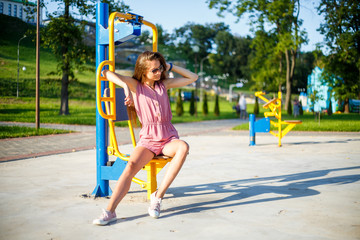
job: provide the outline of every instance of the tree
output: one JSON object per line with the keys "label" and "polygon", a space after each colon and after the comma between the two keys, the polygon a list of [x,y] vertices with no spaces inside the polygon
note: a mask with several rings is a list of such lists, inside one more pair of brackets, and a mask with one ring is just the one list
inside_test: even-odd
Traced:
{"label": "tree", "polygon": [[[219,31],[228,30],[230,26],[228,26],[223,23],[207,24],[203,25],[191,23],[188,23],[182,27],[175,29],[175,32],[172,36],[172,41],[176,43],[178,58],[187,59],[189,65],[187,66],[189,69],[193,69],[195,64],[197,58],[197,63],[203,58],[209,55],[213,48],[214,40],[215,36]],[[193,51],[193,46],[198,46],[199,50],[197,53]]]}
{"label": "tree", "polygon": [[259,106],[258,97],[255,97],[254,112],[255,115],[258,115],[259,113]]}
{"label": "tree", "polygon": [[344,111],[348,113],[349,111],[349,99],[354,98],[360,98],[360,4],[355,0],[344,1],[346,0],[336,0],[330,1],[322,0],[318,8],[318,12],[324,15],[325,23],[322,23],[319,29],[320,33],[325,34],[325,41],[330,50],[330,54],[325,59],[325,65],[323,77],[325,81],[327,81],[332,88],[337,99],[344,101]]}
{"label": "tree", "polygon": [[316,54],[321,54],[322,56],[322,52],[314,51],[312,52],[299,53],[299,55],[297,59],[296,60],[296,66],[294,75],[293,86],[293,92],[300,92],[297,90],[302,89],[302,92],[305,88],[306,90],[308,77],[310,75],[314,68],[316,66],[320,67],[320,65],[316,65]]}
{"label": "tree", "polygon": [[219,116],[220,115],[219,100],[219,96],[217,93],[215,99],[215,103],[214,112],[215,116]]}
{"label": "tree", "polygon": [[238,79],[244,78],[245,79],[249,79],[249,75],[247,69],[248,61],[248,57],[251,51],[250,47],[251,41],[251,37],[241,37],[233,36],[228,30],[224,30],[218,32],[215,37],[216,50],[216,54],[211,54],[209,62],[210,62],[212,68],[216,71],[217,75],[224,74],[229,74],[229,83],[236,83]]}
{"label": "tree", "polygon": [[203,97],[203,114],[206,116],[208,113],[208,106],[207,95],[205,91],[204,90]]}
{"label": "tree", "polygon": [[[283,62],[285,62],[286,95],[285,108],[290,115],[291,113],[291,89],[295,66],[295,61],[300,44],[306,41],[305,32],[299,30],[303,20],[299,20],[300,4],[300,0],[289,0],[285,1],[279,0],[275,1],[257,0],[232,1],[214,0],[209,0],[209,7],[219,9],[219,16],[226,10],[239,18],[246,12],[251,13],[250,18],[253,32],[261,31],[265,33],[265,25],[271,29],[266,32],[269,32],[275,44],[272,50],[273,52],[271,59],[278,59],[278,66],[279,76],[282,77],[283,68]],[[279,90],[281,90],[281,81],[279,84]]]}
{"label": "tree", "polygon": [[251,87],[257,91],[264,91],[275,92],[280,90],[283,82],[284,77],[279,56],[276,53],[275,55],[273,50],[276,46],[276,38],[275,34],[266,32],[262,29],[259,29],[256,33],[251,46],[253,50],[250,56],[250,64],[251,80],[256,84]]}
{"label": "tree", "polygon": [[184,111],[183,108],[183,103],[181,93],[181,89],[178,89],[178,96],[176,104],[176,115],[178,116],[182,116]]}
{"label": "tree", "polygon": [[193,90],[192,89],[191,94],[190,105],[189,112],[192,117],[195,113],[195,91]]}
{"label": "tree", "polygon": [[[76,13],[70,12],[70,8],[76,8],[81,16],[85,16],[90,15],[95,16],[95,5],[97,1],[93,0],[89,2],[81,0],[52,0],[55,2],[63,3],[63,8],[58,9],[61,14],[57,12],[49,16],[51,22],[45,27],[44,27],[41,35],[45,45],[51,49],[58,62],[57,70],[56,74],[62,75],[61,100],[59,115],[69,115],[69,103],[68,105],[69,95],[68,86],[71,81],[75,80],[74,71],[76,69],[80,69],[93,53],[91,54],[88,47],[83,44],[84,26],[84,21],[77,21],[72,15]],[[125,11],[129,9],[123,2],[113,2],[109,5],[110,11]],[[102,2],[110,3],[110,0],[106,0]]]}
{"label": "tree", "polygon": [[43,29],[42,38],[43,36],[44,43],[47,47],[51,48],[58,62],[57,68],[57,72],[52,74],[62,74],[61,101],[60,110],[59,114],[64,115],[69,115],[68,98],[68,86],[71,81],[75,80],[74,69],[79,69],[86,61],[88,56],[90,55],[88,49],[81,40],[82,38],[82,31],[75,24],[75,20],[70,16],[61,16],[57,18],[51,18],[51,22]]}

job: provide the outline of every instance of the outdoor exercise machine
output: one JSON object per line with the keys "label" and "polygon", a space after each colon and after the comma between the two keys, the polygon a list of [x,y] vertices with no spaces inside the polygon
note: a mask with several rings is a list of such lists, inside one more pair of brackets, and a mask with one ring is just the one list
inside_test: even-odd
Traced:
{"label": "outdoor exercise machine", "polygon": [[[111,71],[115,71],[115,46],[141,35],[141,26],[144,25],[151,27],[153,32],[153,51],[157,51],[157,43],[158,35],[156,25],[144,20],[142,16],[131,13],[123,14],[125,13],[114,12],[109,16],[108,4],[104,3],[98,3],[96,11],[96,97],[97,104],[96,109],[96,158],[97,184],[92,194],[101,197],[108,196],[112,194],[109,184],[109,180],[117,180],[120,176],[125,168],[130,156],[121,152],[119,149],[115,132],[115,122],[120,121],[127,121],[133,146],[136,147],[136,142],[132,123],[128,115],[127,107],[124,104],[125,93],[122,88],[116,88],[114,83],[107,81],[101,74],[102,70],[107,68]],[[134,177],[132,181],[140,185],[142,188],[147,190],[147,196],[150,200],[150,195],[156,190],[157,186],[156,175],[173,158],[163,157],[154,157],[143,169],[147,171],[147,180],[145,181]],[[111,155],[117,157],[115,161],[108,161]],[[110,137],[110,145],[108,142]]]}
{"label": "outdoor exercise machine", "polygon": [[[282,120],[281,111],[281,102],[282,94],[279,90],[278,97],[271,100],[264,98],[265,92],[259,91],[255,93],[255,96],[265,101],[264,108],[270,110],[264,113],[265,118],[255,121],[255,115],[250,113],[249,120],[250,143],[250,147],[255,145],[255,136],[256,132],[268,132],[274,136],[278,138],[278,146],[281,147],[281,139],[297,125],[303,122],[299,120]],[[277,131],[272,131],[270,128],[271,125],[273,125]],[[270,117],[275,117],[275,119],[271,121]],[[284,129],[283,126],[287,126]]]}

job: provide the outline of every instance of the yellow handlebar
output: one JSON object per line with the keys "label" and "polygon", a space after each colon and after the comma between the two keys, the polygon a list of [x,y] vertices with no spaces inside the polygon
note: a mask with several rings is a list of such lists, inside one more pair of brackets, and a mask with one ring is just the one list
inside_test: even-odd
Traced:
{"label": "yellow handlebar", "polygon": [[255,96],[258,97],[266,94],[266,93],[262,91],[257,91],[259,92],[255,92]]}
{"label": "yellow handlebar", "polygon": [[[116,118],[116,110],[115,87],[114,83],[110,82],[109,81],[110,95],[109,97],[102,97],[101,88],[101,81],[108,81],[107,79],[102,76],[101,77],[101,72],[104,66],[109,65],[109,66],[113,65],[113,62],[107,60],[100,63],[97,69],[96,80],[96,92],[97,90],[96,96],[97,108],[99,113],[104,119],[108,119],[115,120]],[[110,102],[110,115],[106,114],[103,110],[101,104],[101,102]]]}
{"label": "yellow handlebar", "polygon": [[[125,14],[117,12],[113,12],[109,17],[108,23],[109,27],[108,26],[109,32],[109,44],[108,59],[100,63],[97,69],[96,82],[97,92],[96,94],[97,106],[99,113],[104,119],[108,119],[115,120],[116,118],[116,110],[115,87],[115,83],[109,82],[110,93],[110,97],[102,97],[101,88],[101,81],[109,81],[101,76],[101,72],[104,66],[109,66],[109,71],[115,72],[115,53],[114,26],[116,21],[121,21],[133,19],[133,15],[129,14]],[[140,20],[143,24],[152,28],[153,34],[153,51],[155,52],[157,51],[158,35],[157,29],[155,25],[145,20]],[[101,102],[110,102],[110,113],[106,114],[102,109]]]}

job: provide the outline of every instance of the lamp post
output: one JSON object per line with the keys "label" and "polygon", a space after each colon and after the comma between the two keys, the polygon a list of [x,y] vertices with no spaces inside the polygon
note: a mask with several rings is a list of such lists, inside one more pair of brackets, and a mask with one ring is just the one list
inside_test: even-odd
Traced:
{"label": "lamp post", "polygon": [[203,69],[203,64],[204,60],[208,59],[209,57],[210,56],[205,56],[207,57],[202,58],[200,62],[200,73],[199,71],[200,79],[200,98],[202,102],[203,93],[202,92],[203,90],[201,85],[204,79],[205,72],[204,74]]}
{"label": "lamp post", "polygon": [[19,39],[18,43],[17,56],[17,99],[19,95],[19,49],[20,41],[28,36],[24,35],[23,37]]}
{"label": "lamp post", "polygon": [[[196,75],[197,73],[197,66],[198,68],[197,61],[197,53],[198,53],[200,49],[199,46],[195,45],[192,48],[192,49],[195,54],[195,59],[194,70]],[[197,116],[197,104],[198,88],[198,81],[196,81],[195,84],[195,106],[194,104],[195,108],[195,116]]]}
{"label": "lamp post", "polygon": [[40,1],[42,0],[37,0],[37,13],[36,30],[37,28],[36,35],[36,89],[35,98],[36,102],[35,111],[36,112],[35,117],[35,126],[37,131],[40,127],[40,79],[40,12],[41,10],[40,5]]}

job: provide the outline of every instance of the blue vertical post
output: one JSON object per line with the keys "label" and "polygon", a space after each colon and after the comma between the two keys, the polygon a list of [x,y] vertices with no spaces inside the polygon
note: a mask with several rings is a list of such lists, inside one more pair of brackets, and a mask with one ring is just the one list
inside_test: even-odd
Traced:
{"label": "blue vertical post", "polygon": [[255,133],[256,135],[255,128],[255,116],[254,114],[250,114],[249,117],[249,128],[250,138],[250,142],[249,146],[254,146],[255,144]]}
{"label": "blue vertical post", "polygon": [[[94,195],[102,197],[111,195],[111,191],[108,180],[103,180],[101,174],[101,170],[102,166],[106,166],[108,159],[107,151],[108,131],[107,121],[99,115],[98,109],[96,109],[96,154],[97,184],[93,192]],[[102,61],[104,61],[106,57],[107,46],[99,44],[100,36],[100,25],[106,29],[108,27],[109,9],[108,4],[98,2],[96,9],[96,69]],[[105,88],[107,87],[103,81],[101,84],[101,92],[103,93]],[[103,105],[103,109],[105,109]],[[104,105],[104,103],[101,104]]]}

